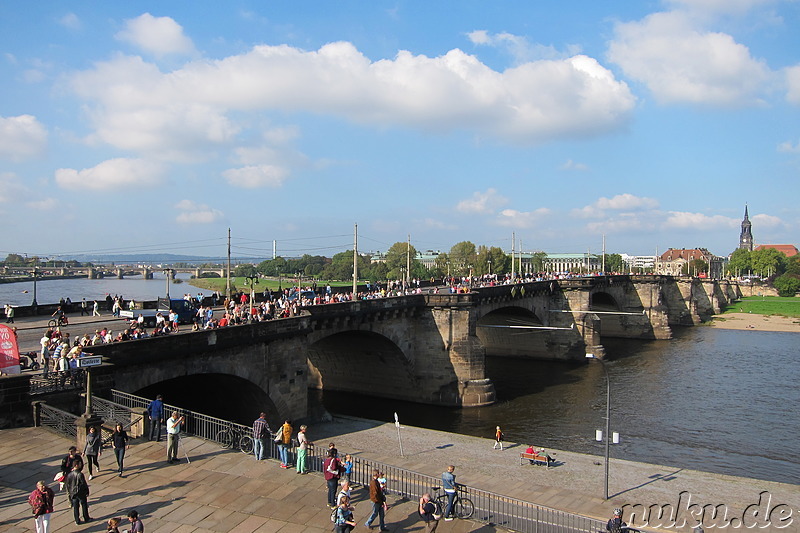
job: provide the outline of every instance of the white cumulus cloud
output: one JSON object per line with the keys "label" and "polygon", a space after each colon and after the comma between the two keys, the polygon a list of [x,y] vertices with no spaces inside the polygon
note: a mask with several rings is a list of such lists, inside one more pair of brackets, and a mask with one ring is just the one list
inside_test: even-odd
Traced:
{"label": "white cumulus cloud", "polygon": [[20,116],[4,117],[0,116],[0,158],[18,161],[30,158],[37,155],[43,151],[47,143],[48,134],[46,129],[33,115],[18,115]]}
{"label": "white cumulus cloud", "polygon": [[244,188],[251,188],[268,187],[277,188],[281,186],[288,177],[289,173],[287,169],[276,165],[263,164],[225,170],[222,174],[226,181],[231,185]]}
{"label": "white cumulus cloud", "polygon": [[205,204],[200,204],[185,198],[173,206],[181,212],[176,217],[177,222],[183,224],[206,224],[215,222],[223,218],[224,215],[222,211],[212,208]]}
{"label": "white cumulus cloud", "polygon": [[670,211],[667,215],[663,225],[668,228],[683,229],[702,229],[706,231],[711,229],[724,228],[735,228],[740,225],[740,221],[733,218],[720,215],[708,215],[701,213]]}
{"label": "white cumulus cloud", "polygon": [[761,101],[760,96],[771,79],[772,73],[763,62],[754,58],[747,47],[735,41],[731,35],[710,31],[697,27],[692,17],[683,11],[653,13],[639,21],[616,24],[615,37],[608,47],[608,58],[622,68],[626,75],[645,84],[661,103],[687,103],[723,106],[753,105]]}
{"label": "white cumulus cloud", "polygon": [[498,194],[494,188],[490,188],[483,192],[474,192],[471,198],[460,201],[456,206],[456,210],[463,213],[474,214],[482,214],[493,213],[500,207],[508,203],[508,199]]}
{"label": "white cumulus cloud", "polygon": [[494,221],[495,224],[500,226],[517,228],[522,229],[532,228],[546,220],[551,213],[551,210],[546,208],[540,208],[533,211],[526,212],[510,209],[502,210],[498,215]]}
{"label": "white cumulus cloud", "polygon": [[193,53],[195,49],[192,40],[185,35],[181,26],[173,19],[169,17],[154,17],[149,13],[145,13],[136,18],[126,20],[124,29],[117,33],[115,37],[119,40],[133,45],[148,53],[158,57],[174,54],[184,55]]}
{"label": "white cumulus cloud", "polygon": [[58,21],[59,24],[69,29],[74,30],[80,30],[82,27],[82,23],[79,17],[75,13],[70,12],[62,16]]}
{"label": "white cumulus cloud", "polygon": [[777,148],[778,152],[789,153],[800,153],[800,140],[795,145],[790,141],[786,141],[779,144]]}
{"label": "white cumulus cloud", "polygon": [[109,190],[133,186],[138,188],[151,186],[157,184],[164,174],[165,169],[161,164],[141,159],[123,158],[116,158],[102,162],[94,167],[80,170],[68,168],[62,168],[55,171],[56,184],[65,189]]}
{"label": "white cumulus cloud", "polygon": [[313,52],[287,46],[257,46],[248,52],[218,60],[196,60],[168,73],[139,57],[118,56],[72,76],[70,86],[85,102],[94,131],[90,140],[168,160],[190,157],[196,158],[235,141],[247,123],[230,117],[269,111],[316,113],[338,116],[357,123],[379,127],[398,126],[441,132],[464,129],[485,137],[494,137],[526,145],[556,138],[582,138],[615,130],[626,124],[636,102],[628,87],[594,59],[580,55],[558,60],[531,61],[501,72],[493,70],[476,58],[457,49],[433,58],[400,50],[394,59],[371,61],[348,42],[330,43]]}
{"label": "white cumulus cloud", "polygon": [[584,218],[601,218],[606,217],[606,211],[629,212],[653,210],[658,208],[658,201],[652,198],[646,197],[641,197],[628,193],[623,193],[610,198],[602,197],[593,203],[582,208],[576,209],[572,211],[573,216]]}
{"label": "white cumulus cloud", "polygon": [[785,69],[785,74],[787,90],[787,99],[791,104],[800,105],[800,65],[798,65]]}

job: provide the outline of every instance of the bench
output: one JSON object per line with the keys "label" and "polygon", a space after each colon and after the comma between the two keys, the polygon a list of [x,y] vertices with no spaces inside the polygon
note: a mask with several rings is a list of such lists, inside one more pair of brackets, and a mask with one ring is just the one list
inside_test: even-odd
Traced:
{"label": "bench", "polygon": [[532,454],[530,453],[521,452],[519,458],[520,456],[520,465],[524,465],[524,461],[533,461],[533,465],[543,464],[549,468],[549,463],[548,459],[546,455],[539,455],[535,453]]}

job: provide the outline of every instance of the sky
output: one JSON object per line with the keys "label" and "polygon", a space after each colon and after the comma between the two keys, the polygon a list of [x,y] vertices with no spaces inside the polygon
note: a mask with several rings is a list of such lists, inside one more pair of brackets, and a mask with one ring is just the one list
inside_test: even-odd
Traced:
{"label": "sky", "polygon": [[704,247],[723,256],[736,249],[744,210],[747,203],[756,244],[799,244],[800,140],[800,0],[522,1],[313,1],[73,2],[4,0],[0,5],[0,215],[4,228],[0,252],[59,258],[81,253],[170,253],[225,256],[229,227],[233,257],[270,257],[274,249],[284,257],[306,254],[330,256],[353,247],[354,225],[358,225],[358,251],[386,251],[394,242],[410,240],[417,250],[447,250],[461,240],[511,251],[513,234],[516,250],[566,253],[605,252],[650,255],[672,248]]}

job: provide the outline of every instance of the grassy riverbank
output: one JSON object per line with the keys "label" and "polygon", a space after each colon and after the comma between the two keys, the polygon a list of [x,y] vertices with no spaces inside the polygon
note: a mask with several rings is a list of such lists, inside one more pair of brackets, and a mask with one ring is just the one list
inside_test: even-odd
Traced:
{"label": "grassy riverbank", "polygon": [[754,296],[744,298],[727,306],[722,315],[738,313],[744,313],[769,316],[781,316],[795,318],[800,317],[800,298],[791,297]]}
{"label": "grassy riverbank", "polygon": [[[276,278],[259,278],[258,283],[255,287],[255,291],[259,293],[267,289],[272,291],[276,291],[280,288],[287,288],[296,286],[296,280],[289,278],[283,278],[280,280]],[[226,290],[226,284],[227,282],[225,278],[192,278],[188,283],[203,290],[214,291],[219,291],[224,294]],[[232,292],[241,291],[250,292],[250,287],[249,281],[244,277],[231,277]],[[332,287],[337,286],[351,286],[351,283],[338,281],[329,282]],[[301,285],[305,287],[311,284],[308,280],[304,280]],[[317,281],[317,284],[324,287],[328,282]]]}

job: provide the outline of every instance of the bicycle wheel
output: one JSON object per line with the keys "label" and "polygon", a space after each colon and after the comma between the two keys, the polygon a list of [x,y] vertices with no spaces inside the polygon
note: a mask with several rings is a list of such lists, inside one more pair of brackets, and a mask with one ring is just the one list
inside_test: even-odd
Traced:
{"label": "bicycle wheel", "polygon": [[473,515],[474,511],[474,504],[470,499],[466,498],[459,498],[455,505],[456,509],[455,511],[456,515],[460,518],[467,519]]}
{"label": "bicycle wheel", "polygon": [[50,328],[56,327],[57,323],[57,321],[52,319],[48,321],[48,327],[52,327]]}
{"label": "bicycle wheel", "polygon": [[246,435],[242,436],[239,442],[239,449],[244,453],[249,455],[253,453],[254,446],[254,442],[252,437]]}
{"label": "bicycle wheel", "polygon": [[225,429],[218,432],[215,437],[215,441],[219,443],[223,448],[230,449],[233,444],[233,437],[231,431],[227,429]]}

